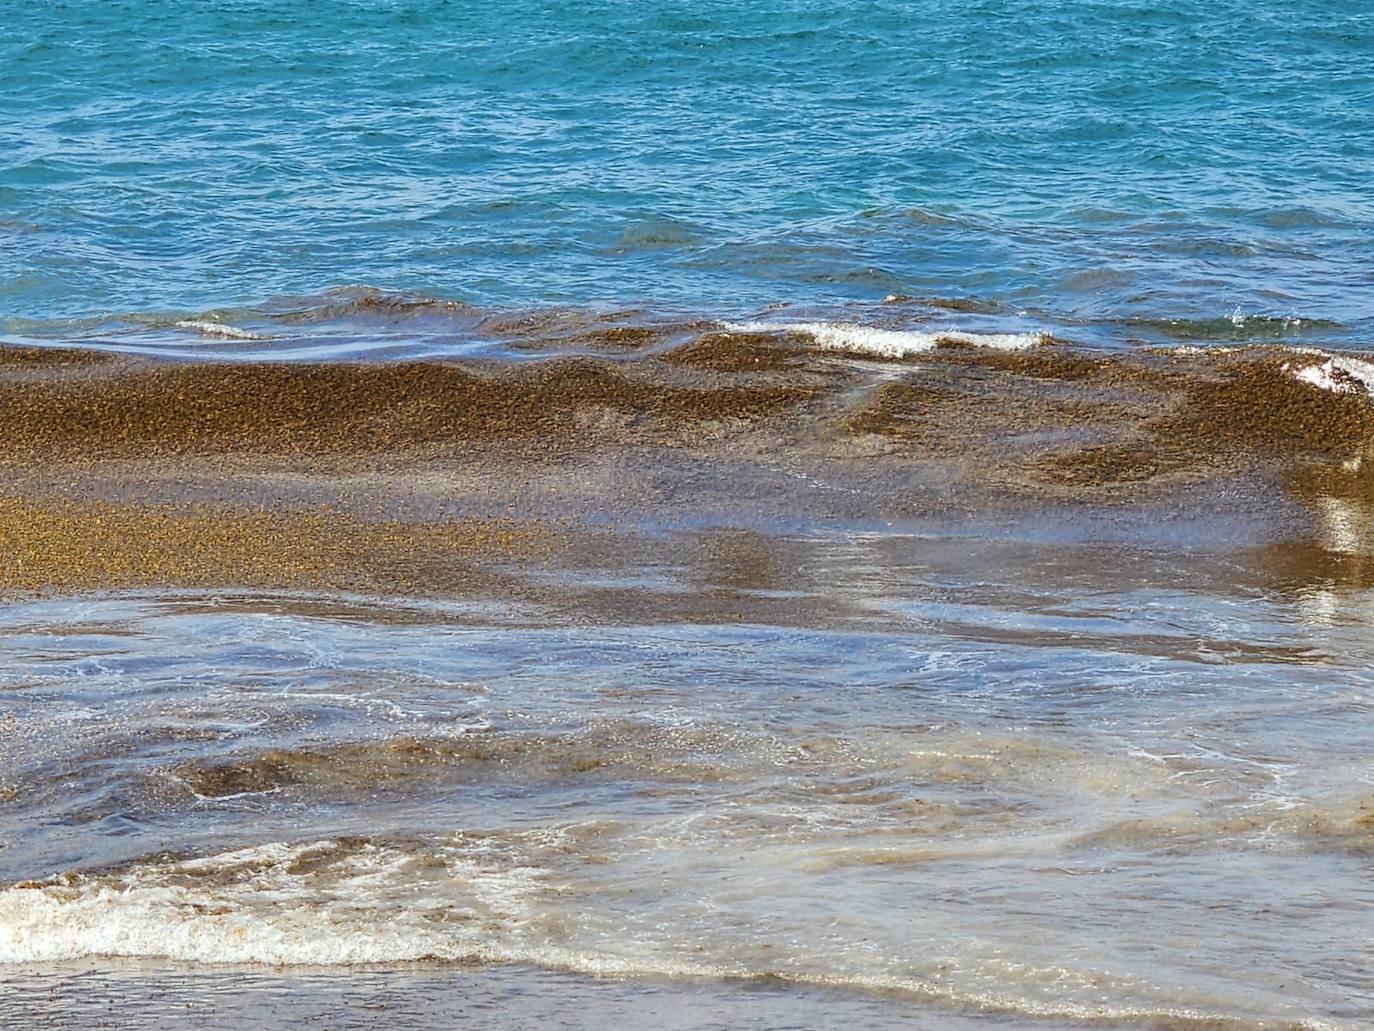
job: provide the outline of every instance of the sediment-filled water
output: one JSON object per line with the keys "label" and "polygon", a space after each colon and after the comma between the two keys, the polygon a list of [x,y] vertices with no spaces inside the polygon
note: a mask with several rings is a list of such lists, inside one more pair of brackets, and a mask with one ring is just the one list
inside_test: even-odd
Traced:
{"label": "sediment-filled water", "polygon": [[[1178,1027],[1314,1018],[1357,1027],[1372,986],[1364,961],[1374,786],[1364,762],[1371,693],[1365,607],[1340,594],[1263,599],[1241,584],[1143,583],[1128,589],[1085,571],[1072,589],[1027,578],[993,584],[988,567],[926,575],[920,556],[950,543],[903,539],[901,563],[860,542],[814,542],[832,591],[857,589],[881,629],[685,624],[564,626],[521,612],[357,604],[346,611],[300,599],[127,598],[12,607],[4,625],[7,820],[0,960],[19,969],[113,956],[164,963],[175,983],[228,963],[250,984],[278,967],[341,968],[442,962],[493,963],[615,977],[647,975],[704,995],[703,979],[843,989],[893,1023],[945,1008],[987,1010],[1012,1027],[1090,1018]],[[1092,560],[1042,545],[1037,560]]]}

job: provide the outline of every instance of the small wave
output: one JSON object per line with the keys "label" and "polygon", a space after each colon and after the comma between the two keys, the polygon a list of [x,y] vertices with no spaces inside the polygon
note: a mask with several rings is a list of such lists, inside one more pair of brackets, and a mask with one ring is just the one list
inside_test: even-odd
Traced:
{"label": "small wave", "polygon": [[659,250],[694,246],[706,238],[705,232],[698,226],[686,221],[666,216],[650,216],[632,222],[623,229],[619,238],[611,249],[613,253],[631,253],[642,251]]}
{"label": "small wave", "polygon": [[193,331],[205,336],[238,341],[266,341],[277,339],[271,335],[259,333],[216,322],[196,319],[175,322],[173,327]]}
{"label": "small wave", "polygon": [[1323,211],[1315,208],[1299,206],[1274,208],[1259,214],[1257,219],[1261,224],[1273,229],[1301,229],[1334,228],[1349,225],[1349,221],[1332,212]]}
{"label": "small wave", "polygon": [[998,301],[976,297],[941,297],[937,296],[917,297],[901,293],[893,293],[885,296],[881,303],[888,306],[897,305],[919,304],[942,310],[987,315],[996,314],[1002,310],[1002,305]]}
{"label": "small wave", "polygon": [[[343,838],[292,844],[273,842],[195,859],[142,861],[102,875],[71,874],[0,889],[0,964],[19,965],[106,956],[214,965],[331,967],[418,962],[527,964],[600,976],[770,980],[897,996],[940,1005],[1092,1024],[1110,1020],[1182,1029],[1339,1028],[1340,1024],[1308,1019],[1268,1022],[1196,1008],[1181,1000],[1151,998],[1115,1003],[1052,998],[975,978],[968,984],[943,983],[914,971],[815,966],[801,954],[749,962],[725,941],[688,954],[668,942],[640,941],[631,956],[622,948],[623,935],[593,918],[590,934],[578,912],[576,888],[497,843],[460,835],[442,841],[399,843]],[[984,973],[1017,981],[1028,974],[1023,964],[992,964]],[[1047,972],[1060,981],[1075,972],[1057,967]]]}
{"label": "small wave", "polygon": [[354,285],[332,289],[316,294],[279,298],[263,307],[264,316],[278,322],[289,324],[328,323],[360,318],[376,318],[391,319],[431,315],[464,317],[475,311],[464,302],[411,291],[395,290],[366,285]]}
{"label": "small wave", "polygon": [[1141,316],[1117,320],[1108,320],[1106,325],[1118,325],[1132,331],[1142,332],[1149,335],[1209,344],[1214,350],[1218,345],[1279,343],[1294,338],[1318,333],[1327,334],[1344,332],[1347,327],[1338,321],[1312,316],[1247,312],[1238,304],[1227,314],[1210,318],[1169,318]]}
{"label": "small wave", "polygon": [[1217,847],[1240,841],[1271,845],[1283,840],[1287,846],[1314,852],[1336,852],[1365,856],[1374,851],[1374,796],[1367,796],[1315,803],[1284,797],[1258,799],[1237,812],[1213,813],[1184,810],[1153,816],[1126,819],[1077,835],[1069,845],[1075,849],[1118,849],[1160,844]]}
{"label": "small wave", "polygon": [[[472,957],[526,917],[530,898],[539,891],[542,871],[520,867],[499,868],[446,845],[424,850],[345,839],[295,844],[273,843],[180,862],[144,862],[104,876],[67,875],[43,882],[23,882],[0,892],[0,963],[46,962],[94,956],[158,958],[197,963],[283,964],[321,966]],[[336,920],[330,911],[352,908],[359,921]]]}
{"label": "small wave", "polygon": [[930,351],[942,345],[950,344],[1010,351],[1026,350],[1048,342],[1050,336],[1045,333],[980,333],[951,330],[932,331],[894,330],[843,323],[819,322],[775,323],[754,321],[739,323],[724,323],[726,331],[741,333],[791,333],[809,336],[818,347],[827,350],[862,353],[891,358],[898,358]]}

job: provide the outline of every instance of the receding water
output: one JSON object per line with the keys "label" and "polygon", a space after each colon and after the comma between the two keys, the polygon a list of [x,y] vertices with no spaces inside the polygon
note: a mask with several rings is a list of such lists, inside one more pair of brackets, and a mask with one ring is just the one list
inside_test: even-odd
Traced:
{"label": "receding water", "polygon": [[[760,1027],[858,1020],[869,1026],[1041,1026],[1091,1020],[1151,1026],[1361,1026],[1374,1010],[1374,783],[1366,737],[1374,702],[1369,591],[1353,586],[1268,589],[1220,561],[1188,588],[1187,562],[1141,554],[1133,584],[1085,561],[1069,585],[1025,570],[1074,567],[1072,547],[1024,544],[1027,566],[971,566],[965,578],[920,560],[875,571],[872,544],[833,542],[827,591],[861,579],[872,625],[580,625],[509,607],[276,597],[136,596],[13,605],[3,613],[0,851],[0,956],[27,1020],[76,1020],[107,995],[145,1017],[173,997],[201,1005],[227,986],[303,984],[308,1006],[333,1006],[328,1027],[368,1026],[367,996],[398,1016],[500,998],[496,1025],[528,1026],[550,1003],[594,991],[569,973],[623,985],[585,1011],[677,1026],[723,1026],[733,998]],[[252,1022],[286,1026],[295,1010],[264,1005]],[[903,539],[909,557],[950,543]],[[473,962],[505,971],[474,983]],[[138,960],[165,964],[154,981]]]}

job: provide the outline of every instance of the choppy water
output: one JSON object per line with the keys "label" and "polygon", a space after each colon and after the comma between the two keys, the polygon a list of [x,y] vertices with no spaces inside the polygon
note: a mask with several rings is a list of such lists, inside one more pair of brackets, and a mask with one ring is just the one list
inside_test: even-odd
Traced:
{"label": "choppy water", "polygon": [[518,6],[459,3],[156,4],[134,1],[21,6],[10,12],[0,55],[0,316],[8,336],[58,335],[125,315],[174,321],[215,309],[270,308],[275,300],[359,284],[520,310],[553,304],[742,316],[776,303],[834,310],[895,294],[966,300],[1001,323],[1098,341],[1317,338],[1316,343],[1367,344],[1374,202],[1374,12],[1346,0],[1051,3],[1009,8],[998,3],[539,3]]}

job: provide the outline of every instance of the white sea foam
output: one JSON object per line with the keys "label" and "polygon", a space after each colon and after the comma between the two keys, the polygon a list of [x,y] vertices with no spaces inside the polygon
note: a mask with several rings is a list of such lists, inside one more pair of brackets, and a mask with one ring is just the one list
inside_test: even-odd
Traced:
{"label": "white sea foam", "polygon": [[[1374,399],[1374,363],[1344,355],[1334,355],[1315,347],[1296,346],[1284,348],[1282,352],[1302,356],[1282,364],[1282,370],[1297,380],[1319,389],[1338,394],[1364,394]],[[1175,357],[1206,357],[1247,352],[1262,353],[1257,349],[1247,346],[1210,346],[1182,345],[1169,351]]]}
{"label": "white sea foam", "polygon": [[207,336],[233,340],[248,341],[264,341],[274,339],[271,335],[263,334],[228,325],[206,320],[193,320],[181,320],[173,324],[176,328],[187,329]]}
{"label": "white sea foam", "polygon": [[1374,398],[1374,363],[1340,355],[1328,355],[1323,352],[1303,349],[1300,353],[1324,356],[1325,360],[1318,363],[1286,362],[1283,368],[1298,380],[1320,389],[1339,394],[1352,394],[1361,393]]}
{"label": "white sea foam", "polygon": [[[840,964],[799,945],[756,966],[725,939],[704,953],[681,948],[679,942],[608,924],[574,905],[560,917],[557,900],[573,890],[540,867],[525,865],[498,846],[456,839],[418,848],[327,840],[298,844],[271,843],[186,861],[140,863],[104,876],[72,876],[0,890],[0,964],[40,963],[103,956],[233,965],[339,966],[438,961],[530,964],[603,976],[654,976],[708,978],[766,977],[833,987],[902,994],[915,999],[1066,1020],[1150,1021],[1188,1026],[1222,1022],[1225,1017],[1147,992],[1136,1004],[1109,1005],[1060,997],[1066,984],[1084,983],[1098,992],[1107,975],[1007,961],[999,955],[961,963],[960,985],[860,962],[856,953]],[[1298,1021],[1290,1026],[1317,1029],[1340,1025]]]}
{"label": "white sea foam", "polygon": [[184,862],[137,864],[121,873],[99,877],[72,877],[38,885],[15,886],[0,892],[0,963],[48,962],[95,956],[158,958],[197,963],[327,965],[481,958],[484,946],[519,924],[528,912],[528,898],[538,891],[543,871],[521,867],[498,868],[469,856],[370,845],[344,850],[334,841],[297,845],[274,843]]}
{"label": "white sea foam", "polygon": [[1046,343],[1050,337],[1045,333],[978,333],[952,330],[932,331],[894,330],[844,323],[820,322],[779,323],[754,321],[723,324],[727,331],[742,333],[776,332],[807,334],[821,349],[873,354],[881,357],[896,358],[930,351],[943,342],[1010,351],[1024,350]]}

